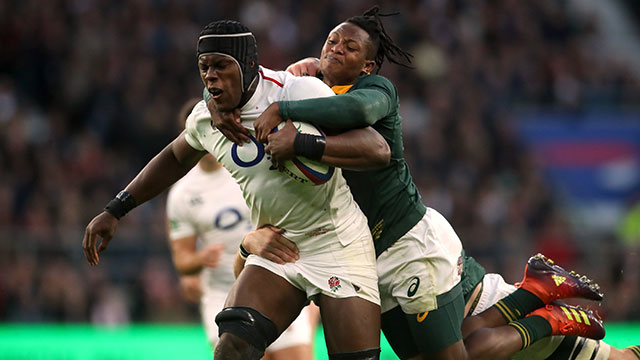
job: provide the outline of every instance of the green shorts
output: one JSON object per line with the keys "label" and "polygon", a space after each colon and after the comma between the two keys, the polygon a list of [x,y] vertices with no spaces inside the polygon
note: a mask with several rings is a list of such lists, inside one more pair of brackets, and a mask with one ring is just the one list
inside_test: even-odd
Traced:
{"label": "green shorts", "polygon": [[405,314],[399,306],[382,314],[382,330],[387,340],[398,357],[405,359],[421,354],[432,354],[442,350],[462,339],[461,327],[464,316],[464,310],[465,304],[461,285],[457,284],[449,291],[437,296],[437,309],[428,312],[415,314]]}

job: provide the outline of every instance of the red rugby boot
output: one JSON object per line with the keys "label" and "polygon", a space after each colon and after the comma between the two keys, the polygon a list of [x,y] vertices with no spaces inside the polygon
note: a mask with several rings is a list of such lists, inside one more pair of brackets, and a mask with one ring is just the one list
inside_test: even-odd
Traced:
{"label": "red rugby boot", "polygon": [[554,302],[536,310],[526,316],[541,316],[549,322],[552,328],[552,335],[580,336],[597,340],[603,339],[606,333],[601,320],[597,318],[591,310],[585,310],[577,306],[572,306],[559,301]]}
{"label": "red rugby boot", "polygon": [[558,299],[571,298],[581,298],[598,301],[603,300],[603,295],[600,291],[599,285],[593,282],[585,276],[581,276],[573,271],[569,272],[557,265],[550,259],[541,254],[537,254],[529,259],[525,269],[524,279],[517,286],[534,294],[546,304]]}

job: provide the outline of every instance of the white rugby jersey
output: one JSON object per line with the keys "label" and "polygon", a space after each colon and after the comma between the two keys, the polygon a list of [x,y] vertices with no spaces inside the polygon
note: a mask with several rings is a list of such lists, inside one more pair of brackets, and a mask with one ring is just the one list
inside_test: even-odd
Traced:
{"label": "white rugby jersey", "polygon": [[[327,241],[339,241],[344,245],[365,233],[369,233],[366,219],[355,202],[338,167],[332,178],[325,184],[314,186],[301,184],[273,167],[268,156],[264,151],[264,146],[255,140],[240,147],[228,140],[223,134],[213,127],[205,102],[201,101],[195,106],[186,123],[186,140],[195,149],[208,151],[216,157],[238,182],[251,212],[251,219],[258,227],[268,223],[286,230],[284,236],[297,243],[302,256],[305,251],[319,251]],[[308,98],[334,96],[333,91],[316,77],[296,77],[286,72],[275,72],[260,66],[259,75],[260,79],[255,93],[241,109],[242,124],[253,133],[253,122],[271,103],[281,100],[299,100]]]}
{"label": "white rugby jersey", "polygon": [[228,172],[222,168],[208,173],[197,166],[173,186],[169,192],[167,202],[167,215],[169,222],[169,237],[171,241],[190,236],[197,235],[197,249],[210,244],[221,244],[225,246],[220,258],[219,266],[215,268],[203,267],[201,279],[204,293],[212,290],[229,291],[234,281],[233,264],[239,245],[244,235],[253,229],[250,219],[250,214],[238,185]]}

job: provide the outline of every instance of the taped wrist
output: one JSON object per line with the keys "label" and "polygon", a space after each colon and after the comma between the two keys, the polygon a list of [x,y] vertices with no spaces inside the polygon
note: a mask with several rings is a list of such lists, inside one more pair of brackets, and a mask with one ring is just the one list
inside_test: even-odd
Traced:
{"label": "taped wrist", "polygon": [[240,250],[240,257],[245,260],[246,260],[251,253],[243,246],[243,240],[240,244],[239,248]]}
{"label": "taped wrist", "polygon": [[308,134],[299,133],[295,135],[294,144],[294,150],[296,155],[303,156],[309,159],[318,161],[321,160],[323,154],[326,146],[326,141],[324,136],[320,136]]}
{"label": "taped wrist", "polygon": [[124,215],[137,206],[137,202],[132,195],[125,191],[122,191],[105,206],[104,210],[112,215],[118,219],[122,218]]}

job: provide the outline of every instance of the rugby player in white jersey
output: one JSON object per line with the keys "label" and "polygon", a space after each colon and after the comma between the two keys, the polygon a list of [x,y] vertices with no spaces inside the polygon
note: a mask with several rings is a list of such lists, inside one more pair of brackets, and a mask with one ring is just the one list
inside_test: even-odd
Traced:
{"label": "rugby player in white jersey", "polygon": [[[228,140],[213,126],[205,102],[199,102],[188,118],[185,131],[148,163],[142,171],[87,226],[83,240],[83,250],[90,265],[98,265],[98,253],[106,249],[117,228],[118,220],[136,206],[156,196],[182,177],[208,152],[214,155],[238,182],[251,212],[251,219],[259,227],[269,223],[283,230],[286,237],[296,243],[301,258],[294,263],[279,264],[251,255],[225,302],[226,308],[216,316],[220,337],[214,356],[218,359],[258,359],[264,354],[264,350],[289,326],[311,298],[320,307],[327,346],[330,359],[379,359],[380,311],[374,248],[366,219],[355,202],[339,169],[327,183],[316,186],[305,185],[274,169],[264,152],[264,146],[254,141],[241,147]],[[198,42],[198,61],[201,77],[219,111],[241,110],[241,119],[249,126],[271,102],[334,95],[322,81],[310,77],[298,78],[286,72],[275,72],[258,66],[256,40],[246,27],[234,21],[216,21],[205,27]],[[390,153],[368,154],[376,164]]]}
{"label": "rugby player in white jersey", "polygon": [[[235,280],[233,268],[236,251],[244,235],[254,228],[251,223],[249,210],[236,183],[231,176],[212,155],[205,155],[191,171],[171,188],[168,195],[166,209],[167,213],[168,233],[174,264],[180,275],[182,286],[191,289],[200,305],[202,320],[208,340],[214,350],[218,340],[218,328],[214,320],[217,313],[223,309],[225,300]],[[300,315],[266,351],[265,360],[285,360],[292,359],[309,360],[313,358],[313,325],[318,314],[307,306],[302,311]],[[199,99],[192,99],[186,103],[179,116],[179,121],[183,127],[187,116]]]}

